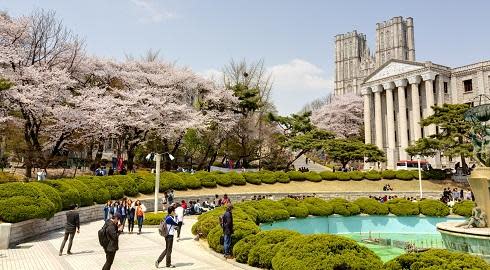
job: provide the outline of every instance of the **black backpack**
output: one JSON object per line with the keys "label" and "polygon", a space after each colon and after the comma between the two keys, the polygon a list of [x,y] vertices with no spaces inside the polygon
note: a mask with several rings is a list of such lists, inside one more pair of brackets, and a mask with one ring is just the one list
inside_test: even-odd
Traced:
{"label": "black backpack", "polygon": [[104,223],[103,227],[98,231],[98,235],[99,243],[104,249],[106,249],[109,243],[109,240],[106,233],[107,225],[107,223]]}

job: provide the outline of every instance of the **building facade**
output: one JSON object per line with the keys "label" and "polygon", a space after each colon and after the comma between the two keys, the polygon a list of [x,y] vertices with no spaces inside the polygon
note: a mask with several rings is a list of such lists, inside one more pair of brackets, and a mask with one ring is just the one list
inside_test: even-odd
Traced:
{"label": "building facade", "polygon": [[[458,104],[464,103],[473,104],[481,94],[490,96],[490,61],[486,61],[455,68],[449,67],[428,62],[421,62],[415,61],[415,53],[413,29],[413,21],[410,17],[405,20],[400,17],[396,17],[388,21],[377,25],[377,33],[376,52],[374,58],[374,68],[365,76],[360,79],[359,85],[352,87],[353,91],[362,95],[364,99],[364,108],[365,142],[374,144],[385,151],[387,158],[386,168],[392,169],[396,167],[396,161],[410,159],[404,149],[419,139],[438,133],[439,129],[435,126],[421,127],[419,122],[433,113],[431,106],[441,106],[445,103]],[[429,160],[434,167],[439,168],[448,165],[448,161],[438,155]],[[351,82],[346,80],[346,75],[337,69],[336,78],[341,78],[339,85],[343,87],[343,82]],[[348,88],[337,88],[336,80],[336,95],[350,92]],[[338,41],[338,36],[336,36],[336,48]],[[336,60],[336,69],[338,65]]]}

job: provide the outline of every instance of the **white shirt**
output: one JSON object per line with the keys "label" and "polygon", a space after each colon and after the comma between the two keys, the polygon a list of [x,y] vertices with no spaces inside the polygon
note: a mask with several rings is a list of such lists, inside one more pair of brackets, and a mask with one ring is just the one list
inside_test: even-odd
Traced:
{"label": "white shirt", "polygon": [[176,208],[175,211],[177,222],[183,222],[184,214],[184,209],[180,206]]}

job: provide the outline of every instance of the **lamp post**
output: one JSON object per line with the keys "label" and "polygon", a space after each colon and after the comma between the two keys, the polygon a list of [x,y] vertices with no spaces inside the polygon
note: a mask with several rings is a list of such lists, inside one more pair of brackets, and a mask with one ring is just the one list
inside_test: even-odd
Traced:
{"label": "lamp post", "polygon": [[[154,204],[154,213],[157,213],[158,211],[158,201],[159,187],[160,177],[161,159],[161,155],[163,154],[156,153],[154,157],[155,162],[156,161],[155,180],[155,185]],[[174,156],[167,152],[162,153],[165,154],[167,154],[169,156],[170,160],[174,160],[175,159]]]}
{"label": "lamp post", "polygon": [[422,199],[422,181],[421,170],[420,159],[420,155],[417,155],[418,167],[419,184],[419,191],[420,199]]}

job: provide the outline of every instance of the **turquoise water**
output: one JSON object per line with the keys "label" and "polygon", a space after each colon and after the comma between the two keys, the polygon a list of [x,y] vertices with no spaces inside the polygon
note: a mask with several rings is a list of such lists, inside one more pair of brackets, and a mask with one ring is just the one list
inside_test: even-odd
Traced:
{"label": "turquoise water", "polygon": [[[406,242],[413,244],[419,248],[444,248],[441,237],[436,228],[438,222],[465,220],[461,218],[447,218],[410,216],[406,217],[386,216],[357,216],[345,217],[336,215],[327,217],[312,217],[301,219],[297,219],[293,218],[288,220],[264,224],[260,225],[263,230],[282,229],[287,229],[297,231],[303,234],[328,233],[333,234],[339,234],[354,239],[374,251],[383,261],[387,261],[399,255],[404,253],[403,247]],[[362,239],[373,239],[375,238],[389,240],[389,245],[379,245],[362,243]]]}

